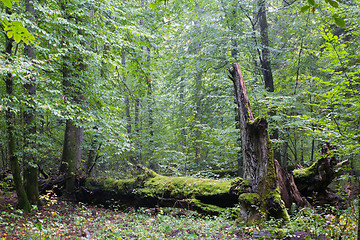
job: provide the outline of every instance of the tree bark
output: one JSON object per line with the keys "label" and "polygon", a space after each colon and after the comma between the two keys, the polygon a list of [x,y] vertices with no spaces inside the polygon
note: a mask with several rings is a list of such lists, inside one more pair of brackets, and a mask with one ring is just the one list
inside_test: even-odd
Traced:
{"label": "tree bark", "polygon": [[276,173],[276,177],[277,185],[279,188],[282,200],[284,201],[285,205],[289,210],[294,202],[298,207],[308,207],[311,205],[310,204],[307,200],[299,191],[295,182],[294,178],[292,174],[289,174],[282,168],[277,160],[275,160]]}
{"label": "tree bark", "polygon": [[269,47],[268,26],[266,14],[266,4],[265,0],[260,0],[259,5],[260,9],[259,10],[259,16],[258,14],[259,19],[260,33],[262,45],[262,54],[261,65],[263,73],[265,88],[266,90],[270,92],[274,92],[273,75],[272,76],[271,64],[271,60]]}
{"label": "tree bark", "polygon": [[[241,133],[244,168],[244,179],[250,180],[251,182],[252,193],[255,193],[259,195],[259,204],[260,210],[268,217],[284,218],[288,220],[288,215],[284,205],[281,199],[279,190],[276,185],[276,176],[273,156],[271,143],[267,131],[267,122],[265,118],[256,118],[255,120],[251,111],[250,104],[246,91],[244,81],[242,77],[239,64],[235,63],[233,65],[233,69],[229,71],[231,75],[230,77],[234,84],[235,94],[238,109]],[[249,214],[244,210],[242,215],[245,220],[254,220],[258,218],[257,216],[258,212],[252,212]],[[245,203],[241,205],[245,210],[249,205]],[[244,200],[246,199],[244,195]]]}
{"label": "tree bark", "polygon": [[66,190],[68,194],[68,198],[72,194],[75,188],[75,177],[80,165],[81,159],[81,154],[82,138],[83,132],[82,128],[76,126],[73,120],[68,119],[66,122],[63,150],[62,161],[60,172],[66,173]]}
{"label": "tree bark", "polygon": [[[129,93],[128,91],[125,95],[125,97],[124,101],[125,105],[126,121],[127,121],[126,126],[127,133],[130,137],[131,133],[131,121],[130,108]],[[121,55],[121,63],[124,70],[126,70],[126,53],[124,50]],[[126,84],[127,80],[125,73],[123,76],[123,83]]]}
{"label": "tree bark", "polygon": [[[38,168],[36,162],[36,158],[32,150],[36,148],[34,137],[36,133],[36,111],[34,107],[34,101],[30,100],[28,108],[27,106],[24,111],[24,121],[25,125],[24,148],[25,149],[24,158],[25,167],[24,172],[24,185],[28,198],[31,203],[36,205],[40,204],[38,186]],[[28,95],[30,99],[36,94],[36,82],[35,75],[31,74],[28,81],[24,86],[26,90],[26,94]],[[30,20],[34,20],[35,16],[35,10],[30,0],[25,0],[25,6],[26,10],[30,15]],[[30,59],[35,59],[35,49],[29,45],[25,45],[24,50],[24,55]]]}
{"label": "tree bark", "polygon": [[[31,210],[31,206],[27,196],[21,176],[21,172],[18,158],[16,154],[16,148],[15,125],[15,114],[13,109],[14,87],[13,77],[11,73],[7,73],[4,79],[6,87],[6,92],[10,100],[10,104],[7,108],[5,114],[6,125],[7,131],[7,137],[8,151],[10,163],[11,168],[18,200],[18,206],[26,212],[28,212]],[[11,62],[10,57],[12,53],[13,40],[5,36],[6,42],[5,48],[5,52],[7,55],[9,64]]]}
{"label": "tree bark", "polygon": [[141,161],[141,153],[140,134],[140,115],[139,117],[140,111],[140,99],[138,98],[135,99],[134,114],[134,121],[135,139],[135,162],[138,163]]}
{"label": "tree bark", "polygon": [[[67,51],[67,55],[63,56],[62,82],[64,95],[63,97],[64,101],[70,101],[71,104],[81,105],[84,101],[85,98],[83,94],[83,81],[87,66],[87,64],[83,54],[69,44],[67,38],[64,38],[63,41]],[[76,121],[68,117],[66,124],[64,138],[62,161],[60,171],[66,173],[66,183],[67,197],[72,198],[73,189],[75,188],[75,176],[76,172],[80,171],[81,163],[82,145],[84,132],[83,128],[79,126],[79,122],[74,122]],[[68,14],[68,7],[66,2],[62,2],[61,7],[63,12],[64,18],[70,21],[71,17]],[[75,16],[75,21],[80,22],[84,22],[85,18],[78,19]],[[85,35],[79,28],[76,32],[80,35]],[[80,41],[81,45],[85,46],[88,43],[85,41]],[[67,36],[68,38],[73,36]]]}
{"label": "tree bark", "polygon": [[[64,139],[62,159],[60,168],[60,172],[64,172],[67,173],[67,186],[66,188],[69,193],[73,192],[75,181],[75,173],[80,169],[81,157],[81,149],[83,137],[83,128],[76,126],[75,120],[67,119],[66,124],[64,135]],[[72,78],[77,77],[72,66],[71,65],[73,62],[69,56],[65,56],[63,60],[63,66],[62,73],[63,75],[64,101],[70,101],[74,104],[80,103],[81,96],[80,98],[81,93],[80,86],[78,86],[72,82]],[[81,57],[78,61],[82,61]],[[79,68],[83,70],[81,66]]]}

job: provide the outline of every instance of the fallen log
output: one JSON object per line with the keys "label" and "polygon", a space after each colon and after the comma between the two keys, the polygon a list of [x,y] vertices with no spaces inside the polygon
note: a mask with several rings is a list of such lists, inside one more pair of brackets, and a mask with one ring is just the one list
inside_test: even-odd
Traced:
{"label": "fallen log", "polygon": [[[236,206],[238,204],[243,205],[239,212],[249,221],[255,220],[256,216],[257,206],[260,200],[259,195],[252,190],[252,181],[240,178],[236,178],[232,180],[222,180],[204,179],[188,177],[170,177],[161,175],[141,166],[141,171],[137,177],[122,180],[92,178],[84,176],[76,176],[76,182],[77,188],[75,194],[76,200],[92,204],[97,204],[105,206],[142,207],[169,207],[184,208],[210,214],[217,214],[224,211],[227,208]],[[304,175],[300,174],[294,176],[285,172],[275,159],[277,187],[284,202],[286,207],[290,208],[293,202],[299,207],[311,206],[304,196],[298,189],[296,182],[301,182],[305,186]],[[59,175],[39,180],[39,191],[44,194],[46,190],[52,190],[59,196],[64,195],[65,175]],[[310,191],[314,195],[309,189],[312,186],[313,191],[320,189],[311,185],[316,185],[320,179],[315,173],[319,171],[314,167],[321,165],[322,160],[320,159],[310,167],[296,170],[295,172],[310,173],[307,188],[306,192]],[[339,169],[347,162],[343,162],[333,166],[335,175],[340,173]]]}
{"label": "fallen log", "polygon": [[[197,211],[208,214],[217,214],[224,211],[227,207],[233,207],[239,203],[239,196],[243,194],[251,191],[251,182],[238,178],[231,180],[222,180],[204,179],[188,177],[169,177],[160,175],[151,170],[142,167],[142,173],[134,178],[118,180],[112,179],[100,179],[81,176],[77,176],[77,189],[75,195],[77,201],[106,206],[114,205],[127,207],[129,206],[136,207],[171,207],[184,208]],[[58,188],[63,185],[65,178],[60,176],[51,178],[46,181],[42,181],[41,187],[48,189],[51,185],[53,181]]]}
{"label": "fallen log", "polygon": [[301,168],[293,170],[293,174],[295,183],[298,189],[303,196],[307,197],[312,204],[316,203],[318,205],[327,204],[338,201],[336,195],[331,193],[328,187],[336,177],[342,174],[345,166],[349,164],[348,159],[339,163],[335,157],[330,155],[331,148],[327,143],[322,149],[322,153],[321,158],[310,166],[305,168]]}

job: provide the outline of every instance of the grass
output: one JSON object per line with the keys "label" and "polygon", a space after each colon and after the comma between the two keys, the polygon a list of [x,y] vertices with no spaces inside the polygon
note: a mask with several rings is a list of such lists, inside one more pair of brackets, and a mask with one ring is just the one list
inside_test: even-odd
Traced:
{"label": "grass", "polygon": [[201,215],[195,212],[181,209],[163,208],[155,215],[153,209],[142,208],[135,210],[131,208],[125,209],[106,209],[99,206],[94,206],[59,200],[50,193],[43,197],[44,206],[35,209],[29,214],[25,214],[21,211],[14,208],[16,201],[15,193],[0,193],[0,240],[5,239],[252,239],[254,235],[262,239],[267,236],[267,239],[289,239],[293,236],[303,236],[296,239],[340,239],[355,239],[357,231],[357,216],[356,201],[347,210],[340,210],[330,207],[316,211],[312,209],[305,209],[297,211],[291,216],[291,221],[285,224],[275,219],[258,222],[253,225],[247,225],[234,219],[230,211],[221,216],[209,216]]}

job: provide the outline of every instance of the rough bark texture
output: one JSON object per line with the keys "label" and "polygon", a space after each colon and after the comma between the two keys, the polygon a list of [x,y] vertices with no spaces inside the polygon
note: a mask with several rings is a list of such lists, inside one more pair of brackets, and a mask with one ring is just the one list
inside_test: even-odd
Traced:
{"label": "rough bark texture", "polygon": [[[238,110],[241,133],[244,169],[244,179],[251,180],[252,194],[256,193],[259,195],[259,199],[260,210],[268,217],[270,216],[278,218],[288,218],[288,215],[284,205],[281,199],[279,190],[276,185],[276,176],[272,148],[267,131],[267,121],[263,118],[258,118],[254,119],[246,92],[244,81],[242,77],[239,64],[235,63],[233,65],[233,69],[229,71],[231,75],[230,77],[234,84],[235,94]],[[249,214],[243,214],[243,218],[246,220],[251,220],[256,219],[254,211]],[[244,205],[241,200],[240,203],[244,209],[249,209],[250,202],[244,195]],[[251,199],[254,199],[253,194]]]}
{"label": "rough bark texture", "polygon": [[286,208],[291,208],[292,204],[294,203],[299,207],[308,207],[311,205],[310,204],[306,199],[299,191],[295,183],[294,178],[292,174],[288,174],[280,165],[277,160],[275,160],[276,174],[277,185],[280,191],[281,197],[285,204]]}

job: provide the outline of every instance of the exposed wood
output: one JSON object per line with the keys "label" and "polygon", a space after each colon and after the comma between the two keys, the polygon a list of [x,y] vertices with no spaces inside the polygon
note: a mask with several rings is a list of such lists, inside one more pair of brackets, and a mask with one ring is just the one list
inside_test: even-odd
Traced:
{"label": "exposed wood", "polygon": [[299,191],[295,183],[294,178],[292,174],[288,174],[280,165],[276,159],[275,161],[276,173],[277,185],[280,191],[281,197],[284,202],[286,207],[290,208],[294,202],[299,207],[309,207],[310,203],[302,195]]}
{"label": "exposed wood", "polygon": [[[238,108],[240,129],[241,129],[242,151],[244,167],[244,179],[247,179],[251,181],[252,192],[257,193],[260,197],[260,211],[263,211],[267,217],[288,218],[286,210],[282,201],[281,200],[279,191],[276,185],[276,176],[271,142],[268,135],[267,128],[268,125],[266,119],[260,117],[255,119],[251,111],[250,104],[246,91],[245,84],[241,73],[239,64],[235,63],[233,65],[233,69],[229,71],[231,75],[230,78],[234,84],[235,95]],[[250,204],[244,204],[244,208],[246,208]],[[243,218],[250,218],[247,214]]]}

